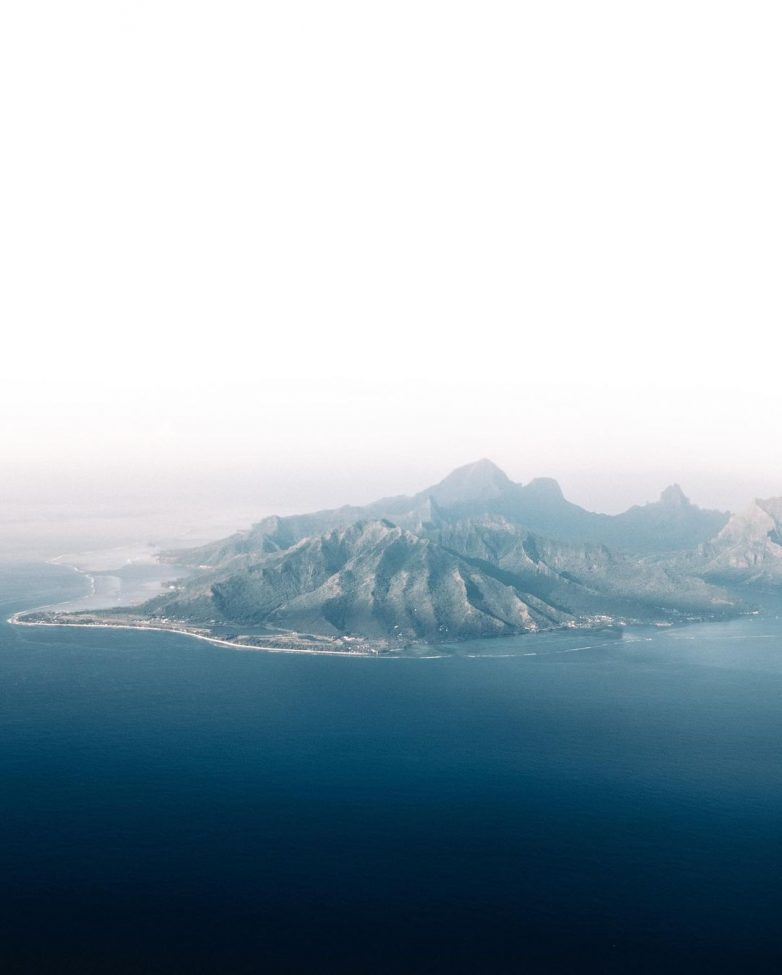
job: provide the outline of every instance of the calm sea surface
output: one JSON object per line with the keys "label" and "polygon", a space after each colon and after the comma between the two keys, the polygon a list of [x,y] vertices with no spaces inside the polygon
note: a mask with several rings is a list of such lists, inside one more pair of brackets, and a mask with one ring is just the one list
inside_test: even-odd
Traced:
{"label": "calm sea surface", "polygon": [[[572,634],[465,645],[441,659],[345,659],[235,652],[173,634],[0,627],[0,970],[72,972],[768,972],[782,968],[782,622],[773,607],[761,617],[661,631],[641,629],[617,641]],[[1,614],[79,596],[84,579],[60,566],[0,567]]]}

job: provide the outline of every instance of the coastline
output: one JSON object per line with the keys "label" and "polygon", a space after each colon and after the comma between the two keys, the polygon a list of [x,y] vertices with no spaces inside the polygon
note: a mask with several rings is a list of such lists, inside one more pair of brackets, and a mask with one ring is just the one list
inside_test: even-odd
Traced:
{"label": "coastline", "polygon": [[[373,645],[371,641],[347,637],[342,641],[323,636],[289,633],[290,645],[285,645],[286,637],[282,635],[277,643],[275,634],[270,635],[270,643],[252,643],[253,639],[263,640],[263,635],[237,634],[235,639],[215,635],[206,628],[176,621],[147,622],[133,613],[134,604],[87,608],[69,608],[96,595],[95,577],[88,570],[60,560],[67,556],[46,560],[50,564],[69,569],[87,578],[89,592],[83,597],[16,611],[5,620],[11,626],[73,627],[78,629],[129,630],[171,633],[191,637],[216,646],[234,650],[267,653],[369,658],[419,656],[413,645],[406,647],[395,645]],[[577,632],[609,635],[621,637],[627,626],[651,626],[658,629],[708,621],[704,617],[652,623],[636,620],[591,619],[590,625],[553,627],[542,632]],[[111,609],[122,612],[115,621],[99,614]],[[572,652],[583,649],[593,649],[591,645],[554,652]],[[30,619],[37,614],[49,614],[49,618]],[[538,656],[538,651],[527,651],[523,656]],[[433,649],[430,644],[422,644],[420,649]],[[457,639],[448,643],[457,644],[468,642]],[[438,658],[449,654],[434,653]]]}
{"label": "coastline", "polygon": [[124,623],[80,623],[22,620],[21,616],[31,613],[43,611],[52,607],[43,607],[39,609],[22,610],[11,615],[6,621],[9,625],[33,627],[54,627],[87,629],[128,630],[147,631],[179,634],[201,640],[218,646],[222,646],[237,650],[271,653],[284,653],[344,657],[377,657],[385,655],[378,652],[355,650],[347,650],[343,651],[326,649],[285,648],[245,644],[199,633],[182,627]]}
{"label": "coastline", "polygon": [[[374,649],[350,649],[338,650],[327,647],[319,648],[300,646],[289,647],[256,645],[221,638],[184,625],[160,625],[130,622],[85,621],[31,620],[22,617],[38,613],[62,614],[100,612],[114,607],[108,606],[89,609],[63,609],[95,597],[97,590],[96,579],[90,570],[62,560],[68,558],[67,553],[46,560],[46,564],[69,569],[86,579],[88,588],[84,595],[75,599],[71,598],[37,607],[16,611],[5,620],[9,625],[16,626],[72,627],[82,629],[116,629],[172,633],[197,639],[218,646],[243,651],[255,651],[265,653],[282,653],[345,657],[357,657],[368,658],[394,655]],[[161,564],[156,553],[152,558],[155,564]],[[131,564],[132,560],[128,560],[125,564]],[[107,569],[91,571],[111,571]]]}
{"label": "coastline", "polygon": [[[158,625],[124,620],[120,622],[92,621],[77,622],[52,620],[35,620],[23,619],[26,615],[44,612],[56,612],[55,606],[19,610],[5,620],[9,625],[31,627],[52,627],[86,629],[143,631],[177,634],[229,649],[248,652],[338,657],[345,658],[403,659],[409,655],[399,651],[405,648],[397,647],[340,650],[328,648],[257,645],[226,639],[180,625]],[[687,619],[676,623],[652,623],[635,621],[616,627],[608,627],[604,624],[591,627],[558,627],[543,631],[536,635],[576,632],[606,635],[606,629],[617,635],[613,638],[599,643],[550,651],[550,653],[571,653],[612,645],[617,636],[620,640],[628,628],[659,630],[673,628],[684,628],[691,624],[722,621],[717,619]],[[422,654],[410,653],[410,658],[427,659],[438,659],[451,655],[447,653]],[[534,657],[540,655],[538,650],[521,653],[521,656]],[[488,654],[490,656],[518,656],[516,653]],[[466,653],[470,657],[483,657],[487,655]],[[471,641],[452,641],[451,646]],[[433,645],[425,644],[427,648],[434,649]]]}

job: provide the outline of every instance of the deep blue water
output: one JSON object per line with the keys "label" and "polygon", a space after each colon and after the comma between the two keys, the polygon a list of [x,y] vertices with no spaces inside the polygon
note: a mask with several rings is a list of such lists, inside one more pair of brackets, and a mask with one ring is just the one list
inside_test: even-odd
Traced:
{"label": "deep blue water", "polygon": [[[470,646],[446,659],[342,659],[241,653],[171,634],[0,627],[0,952],[5,972],[494,972],[777,971],[782,963],[782,626],[773,613],[761,617],[636,635],[567,654],[561,651],[590,644],[582,635],[491,643],[490,652],[537,652],[537,656],[469,656]],[[65,570],[41,566],[0,570],[1,614],[78,594],[80,579]]]}

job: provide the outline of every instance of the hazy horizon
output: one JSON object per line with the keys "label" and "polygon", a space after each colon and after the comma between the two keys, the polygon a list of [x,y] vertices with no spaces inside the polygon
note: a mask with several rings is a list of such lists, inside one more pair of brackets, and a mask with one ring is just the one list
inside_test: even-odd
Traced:
{"label": "hazy horizon", "polygon": [[672,484],[680,485],[690,500],[699,506],[735,512],[747,506],[756,498],[782,494],[782,480],[690,470],[688,479],[662,468],[623,472],[617,482],[617,472],[607,468],[574,470],[565,463],[533,471],[525,463],[501,461],[496,455],[475,455],[436,463],[420,458],[408,459],[393,470],[374,465],[362,472],[326,466],[308,466],[304,460],[290,460],[282,469],[266,463],[205,466],[183,465],[154,473],[144,469],[134,471],[73,469],[59,477],[41,478],[35,470],[9,472],[4,485],[4,502],[11,506],[28,505],[32,508],[87,507],[120,513],[148,511],[164,512],[182,507],[219,511],[222,506],[229,518],[232,508],[264,515],[301,513],[322,508],[365,504],[385,497],[416,494],[435,484],[456,469],[487,458],[516,482],[524,485],[537,478],[554,478],[568,500],[594,511],[613,514],[657,500],[664,489]]}
{"label": "hazy horizon", "polygon": [[[55,479],[6,481],[0,512],[0,558],[52,557],[105,547],[194,545],[231,534],[273,514],[290,515],[350,504],[359,505],[397,494],[414,494],[442,480],[452,468],[431,471],[404,466],[395,472],[373,469],[360,479],[330,470],[270,473],[262,468],[225,471],[221,480],[213,469],[196,477],[186,471],[175,471],[151,484],[144,473],[118,482],[114,472],[98,478],[93,471],[60,483]],[[604,470],[590,484],[588,471],[557,478],[567,499],[591,510],[615,514],[634,505],[656,501],[664,487],[678,482],[695,505],[742,512],[756,496],[771,496],[773,490],[742,493],[742,483],[691,479],[690,484],[657,472],[626,478],[612,497],[628,499],[626,503],[600,505],[600,497],[612,498]],[[533,477],[520,477],[514,464],[497,464],[514,480],[527,484]],[[723,503],[722,498],[737,497],[739,504]],[[659,487],[647,489],[657,475]],[[601,495],[601,483],[608,489]]]}
{"label": "hazy horizon", "polygon": [[2,506],[171,511],[199,507],[214,517],[308,510],[420,490],[465,463],[487,455],[516,480],[555,476],[570,500],[611,513],[654,499],[674,480],[699,505],[737,510],[757,496],[782,495],[779,448],[780,250],[782,143],[774,119],[781,76],[775,43],[781,16],[772,4],[757,4],[737,19],[730,4],[660,4],[647,11],[619,3],[490,6],[397,3],[392,10],[353,3],[233,4],[229,12],[206,4],[44,4],[8,4],[0,36],[10,152],[2,161],[5,356],[10,369],[0,389]]}

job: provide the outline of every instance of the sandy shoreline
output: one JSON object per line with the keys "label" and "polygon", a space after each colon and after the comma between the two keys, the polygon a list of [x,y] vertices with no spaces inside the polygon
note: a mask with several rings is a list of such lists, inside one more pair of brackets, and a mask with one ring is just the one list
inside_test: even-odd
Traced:
{"label": "sandy shoreline", "polygon": [[220,646],[228,647],[235,650],[271,653],[302,654],[319,656],[354,657],[369,658],[383,656],[383,654],[365,651],[344,651],[324,649],[285,648],[250,645],[222,639],[191,631],[185,628],[169,626],[167,627],[142,624],[135,625],[126,623],[64,623],[48,621],[30,621],[19,618],[28,613],[41,612],[41,609],[18,611],[6,620],[9,625],[35,627],[53,627],[87,629],[128,630],[147,631],[179,634]]}
{"label": "sandy shoreline", "polygon": [[[324,638],[324,647],[294,645],[288,646],[256,644],[239,641],[243,638],[249,641],[254,636],[250,634],[239,634],[236,640],[224,638],[210,634],[205,627],[172,624],[167,621],[162,625],[140,621],[135,623],[131,605],[126,607],[129,612],[115,622],[102,618],[90,618],[79,620],[75,617],[91,614],[100,614],[104,607],[76,608],[81,599],[69,599],[57,603],[15,612],[7,620],[8,625],[21,626],[70,627],[79,629],[126,630],[146,631],[178,634],[232,650],[266,653],[319,656],[373,658],[386,657],[393,659],[408,656],[395,647],[374,648],[368,641],[363,641],[363,647],[336,649],[328,646],[329,638]],[[95,580],[91,573],[74,564],[61,561],[66,556],[61,556],[48,562],[67,568],[85,577],[94,596],[95,590]],[[594,644],[587,647],[554,651],[558,653],[575,652],[582,649],[594,649]],[[35,614],[51,614],[51,618],[37,619],[24,619]],[[538,656],[536,651],[522,654],[526,656]],[[303,639],[303,643],[316,643],[320,641]],[[444,654],[435,653],[430,656],[437,659]],[[113,606],[107,605],[105,609],[116,608],[116,601]],[[71,619],[61,619],[67,615]]]}
{"label": "sandy shoreline", "polygon": [[[94,575],[88,570],[64,559],[74,557],[66,554],[47,560],[48,564],[70,569],[86,579],[89,589],[85,596],[15,612],[6,621],[9,625],[33,627],[37,626],[88,629],[115,629],[174,633],[235,650],[269,653],[282,653],[347,657],[376,657],[384,655],[370,650],[343,650],[253,645],[220,638],[182,626],[171,625],[157,626],[153,624],[122,622],[59,622],[55,620],[26,620],[21,617],[36,613],[82,613],[101,612],[101,607],[68,610],[63,608],[83,602],[96,594],[96,583]],[[124,564],[131,564],[131,559]]]}

